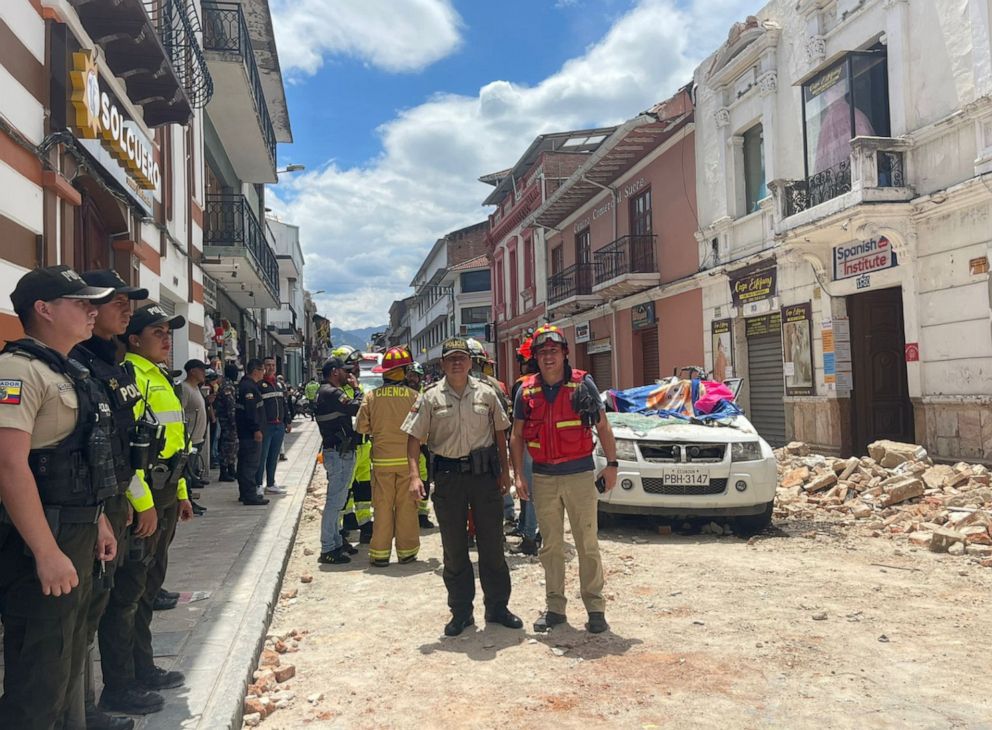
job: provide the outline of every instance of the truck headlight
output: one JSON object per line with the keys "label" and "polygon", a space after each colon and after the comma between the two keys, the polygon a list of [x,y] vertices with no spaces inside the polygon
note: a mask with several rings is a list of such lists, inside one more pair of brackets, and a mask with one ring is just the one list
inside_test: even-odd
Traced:
{"label": "truck headlight", "polygon": [[[616,460],[637,461],[637,455],[634,440],[624,439],[616,439]],[[606,457],[601,444],[597,442],[595,453],[598,456],[605,459]]]}
{"label": "truck headlight", "polygon": [[733,462],[737,462],[758,461],[762,459],[760,443],[756,441],[748,441],[731,444],[731,457]]}

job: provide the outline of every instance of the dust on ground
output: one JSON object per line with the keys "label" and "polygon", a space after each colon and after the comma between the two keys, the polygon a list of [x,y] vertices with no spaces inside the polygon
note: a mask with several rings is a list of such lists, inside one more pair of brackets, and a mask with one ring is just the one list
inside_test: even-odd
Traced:
{"label": "dust on ground", "polygon": [[264,729],[315,727],[602,727],[828,727],[832,728],[985,727],[992,725],[992,702],[989,698],[988,618],[992,570],[962,560],[856,532],[830,522],[784,520],[753,539],[697,534],[660,535],[653,520],[623,519],[600,531],[611,632],[596,637],[583,631],[585,612],[578,597],[575,551],[569,551],[569,624],[539,636],[530,627],[543,607],[543,571],[537,558],[507,556],[514,586],[510,607],[526,621],[524,631],[484,625],[480,590],[475,613],[477,625],[456,639],[441,636],[448,617],[441,574],[441,545],[437,530],[422,532],[421,558],[416,564],[370,569],[365,545],[349,566],[318,566],[320,512],[326,480],[317,469],[270,632],[290,641],[280,663],[296,665],[295,677],[277,686],[284,706],[260,721]]}

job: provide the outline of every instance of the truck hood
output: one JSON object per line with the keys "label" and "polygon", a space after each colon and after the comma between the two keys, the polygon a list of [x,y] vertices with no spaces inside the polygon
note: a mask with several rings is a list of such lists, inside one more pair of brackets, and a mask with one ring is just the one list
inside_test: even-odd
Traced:
{"label": "truck hood", "polygon": [[760,436],[747,418],[740,416],[717,422],[713,425],[699,425],[686,422],[682,420],[634,414],[607,413],[616,438],[638,440],[690,442],[695,443],[730,443],[754,440]]}

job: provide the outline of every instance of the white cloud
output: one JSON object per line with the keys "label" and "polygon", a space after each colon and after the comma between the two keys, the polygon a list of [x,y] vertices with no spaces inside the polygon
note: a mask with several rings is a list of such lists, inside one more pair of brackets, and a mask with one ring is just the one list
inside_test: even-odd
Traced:
{"label": "white cloud", "polygon": [[273,5],[274,24],[282,69],[290,76],[314,74],[323,64],[326,56],[345,56],[359,59],[384,70],[394,72],[417,71],[451,54],[460,46],[462,21],[449,0],[295,0],[277,0]]}
{"label": "white cloud", "polygon": [[537,85],[527,86],[497,79],[482,87],[476,96],[439,94],[418,106],[403,111],[379,129],[383,152],[363,166],[343,169],[331,162],[322,169],[295,176],[279,187],[271,204],[284,220],[298,222],[307,258],[306,283],[311,290],[326,289],[325,311],[339,327],[355,327],[386,323],[391,300],[409,295],[409,283],[433,242],[446,232],[483,220],[488,212],[479,205],[491,188],[476,181],[480,175],[511,166],[538,133],[618,123],[666,98],[691,79],[693,67],[723,41],[731,24],[759,7],[757,0],[697,0],[681,7],[671,0],[642,0],[615,21],[602,38]]}

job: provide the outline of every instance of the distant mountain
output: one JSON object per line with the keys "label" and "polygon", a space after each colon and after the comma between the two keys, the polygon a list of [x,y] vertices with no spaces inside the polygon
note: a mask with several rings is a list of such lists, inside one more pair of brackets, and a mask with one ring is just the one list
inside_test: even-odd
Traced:
{"label": "distant mountain", "polygon": [[384,331],[387,327],[387,325],[369,327],[349,330],[331,327],[331,338],[334,348],[343,345],[349,345],[361,350],[366,350],[368,347],[368,341],[371,335],[375,333]]}

